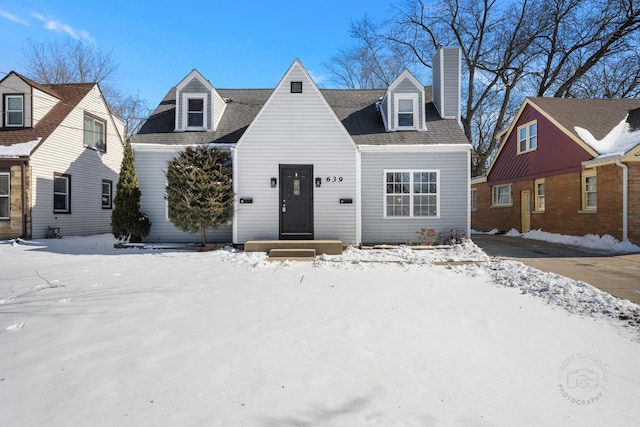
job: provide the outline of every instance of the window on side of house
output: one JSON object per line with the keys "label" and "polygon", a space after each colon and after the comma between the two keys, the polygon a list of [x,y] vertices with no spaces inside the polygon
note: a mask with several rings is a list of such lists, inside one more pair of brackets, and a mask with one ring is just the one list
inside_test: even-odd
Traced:
{"label": "window on side of house", "polygon": [[518,127],[518,154],[520,154],[536,150],[537,148],[537,121],[533,121]]}
{"label": "window on side of house", "polygon": [[71,213],[71,175],[56,173],[54,176],[54,213]]}
{"label": "window on side of house", "polygon": [[418,98],[417,94],[403,94],[401,95],[396,95],[395,105],[396,109],[396,128],[400,130],[406,129],[406,130],[418,128]]}
{"label": "window on side of house", "polygon": [[2,172],[0,175],[0,219],[10,219],[10,173],[6,173]]}
{"label": "window on side of house", "polygon": [[112,181],[108,180],[102,180],[102,209],[112,209],[112,193],[113,185]]}
{"label": "window on side of house", "polygon": [[472,212],[476,212],[477,210],[477,189],[473,188],[471,191],[470,195],[471,201],[470,199],[471,206],[470,208]]}
{"label": "window on side of house", "polygon": [[106,122],[101,119],[85,113],[84,120],[84,145],[91,148],[101,151],[106,151]]}
{"label": "window on side of house", "polygon": [[5,127],[24,127],[24,95],[7,95],[5,98]]}
{"label": "window on side of house", "polygon": [[544,178],[540,179],[536,179],[534,182],[535,206],[535,211],[541,212],[545,211],[545,179]]}
{"label": "window on side of house", "polygon": [[505,206],[513,206],[512,193],[512,184],[506,184],[504,185],[497,185],[492,187],[492,206],[500,207]]}
{"label": "window on side of house", "polygon": [[582,209],[585,210],[592,210],[592,211],[597,209],[597,176],[595,170],[590,170],[582,172]]}
{"label": "window on side of house", "polygon": [[439,213],[439,171],[385,171],[385,198],[384,217],[437,217]]}

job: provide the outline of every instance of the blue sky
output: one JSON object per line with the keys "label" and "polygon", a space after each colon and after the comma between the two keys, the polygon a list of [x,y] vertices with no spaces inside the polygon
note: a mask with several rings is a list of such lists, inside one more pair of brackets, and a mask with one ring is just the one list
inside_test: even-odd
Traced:
{"label": "blue sky", "polygon": [[33,0],[0,0],[0,36],[3,42],[0,58],[0,79],[11,70],[21,71],[27,40],[43,41],[52,40],[64,41],[69,36],[94,45],[104,52],[111,52],[118,67],[119,90],[128,95],[138,94],[154,108],[170,88],[196,68],[218,88],[272,88],[277,84],[295,58],[299,58],[320,86],[330,86],[324,64],[341,48],[348,48],[354,43],[349,34],[349,24],[367,15],[375,19],[388,19],[391,15],[391,0],[323,0],[319,2],[284,0],[242,0],[178,1],[118,0],[89,2]]}

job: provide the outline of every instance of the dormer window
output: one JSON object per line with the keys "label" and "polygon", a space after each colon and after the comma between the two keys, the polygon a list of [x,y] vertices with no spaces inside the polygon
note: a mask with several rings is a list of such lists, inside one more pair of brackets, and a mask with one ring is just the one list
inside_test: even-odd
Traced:
{"label": "dormer window", "polygon": [[184,130],[203,130],[207,129],[208,122],[207,117],[208,111],[207,98],[207,94],[201,93],[182,93],[182,121]]}
{"label": "dormer window", "polygon": [[24,127],[24,99],[23,95],[7,95],[5,98],[5,127]]}
{"label": "dormer window", "polygon": [[417,94],[396,94],[396,129],[401,130],[417,129],[418,96]]}
{"label": "dormer window", "polygon": [[188,98],[188,118],[187,127],[203,127],[204,119],[204,99],[200,98]]}

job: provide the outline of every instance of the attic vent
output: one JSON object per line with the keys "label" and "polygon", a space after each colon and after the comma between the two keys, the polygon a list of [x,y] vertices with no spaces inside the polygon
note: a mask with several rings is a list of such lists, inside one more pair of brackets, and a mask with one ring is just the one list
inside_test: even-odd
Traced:
{"label": "attic vent", "polygon": [[291,84],[291,93],[302,93],[302,82],[300,81],[292,81]]}

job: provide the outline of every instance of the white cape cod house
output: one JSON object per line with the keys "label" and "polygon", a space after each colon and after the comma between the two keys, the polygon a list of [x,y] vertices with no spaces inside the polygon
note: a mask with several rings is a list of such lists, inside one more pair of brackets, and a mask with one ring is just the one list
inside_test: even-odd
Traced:
{"label": "white cape cod house", "polygon": [[469,233],[470,145],[460,127],[460,54],[458,48],[442,48],[434,56],[434,86],[426,87],[406,69],[386,90],[320,90],[298,59],[293,62],[275,89],[217,89],[195,69],[168,93],[132,141],[142,199],[140,208],[150,217],[152,228],[147,242],[199,241],[199,236],[182,232],[169,221],[165,196],[167,162],[189,145],[208,144],[231,150],[236,211],[232,223],[207,233],[208,241],[244,243],[250,240],[338,239],[345,245],[376,242],[399,243],[418,240],[418,230],[425,228],[448,234],[452,229]]}

